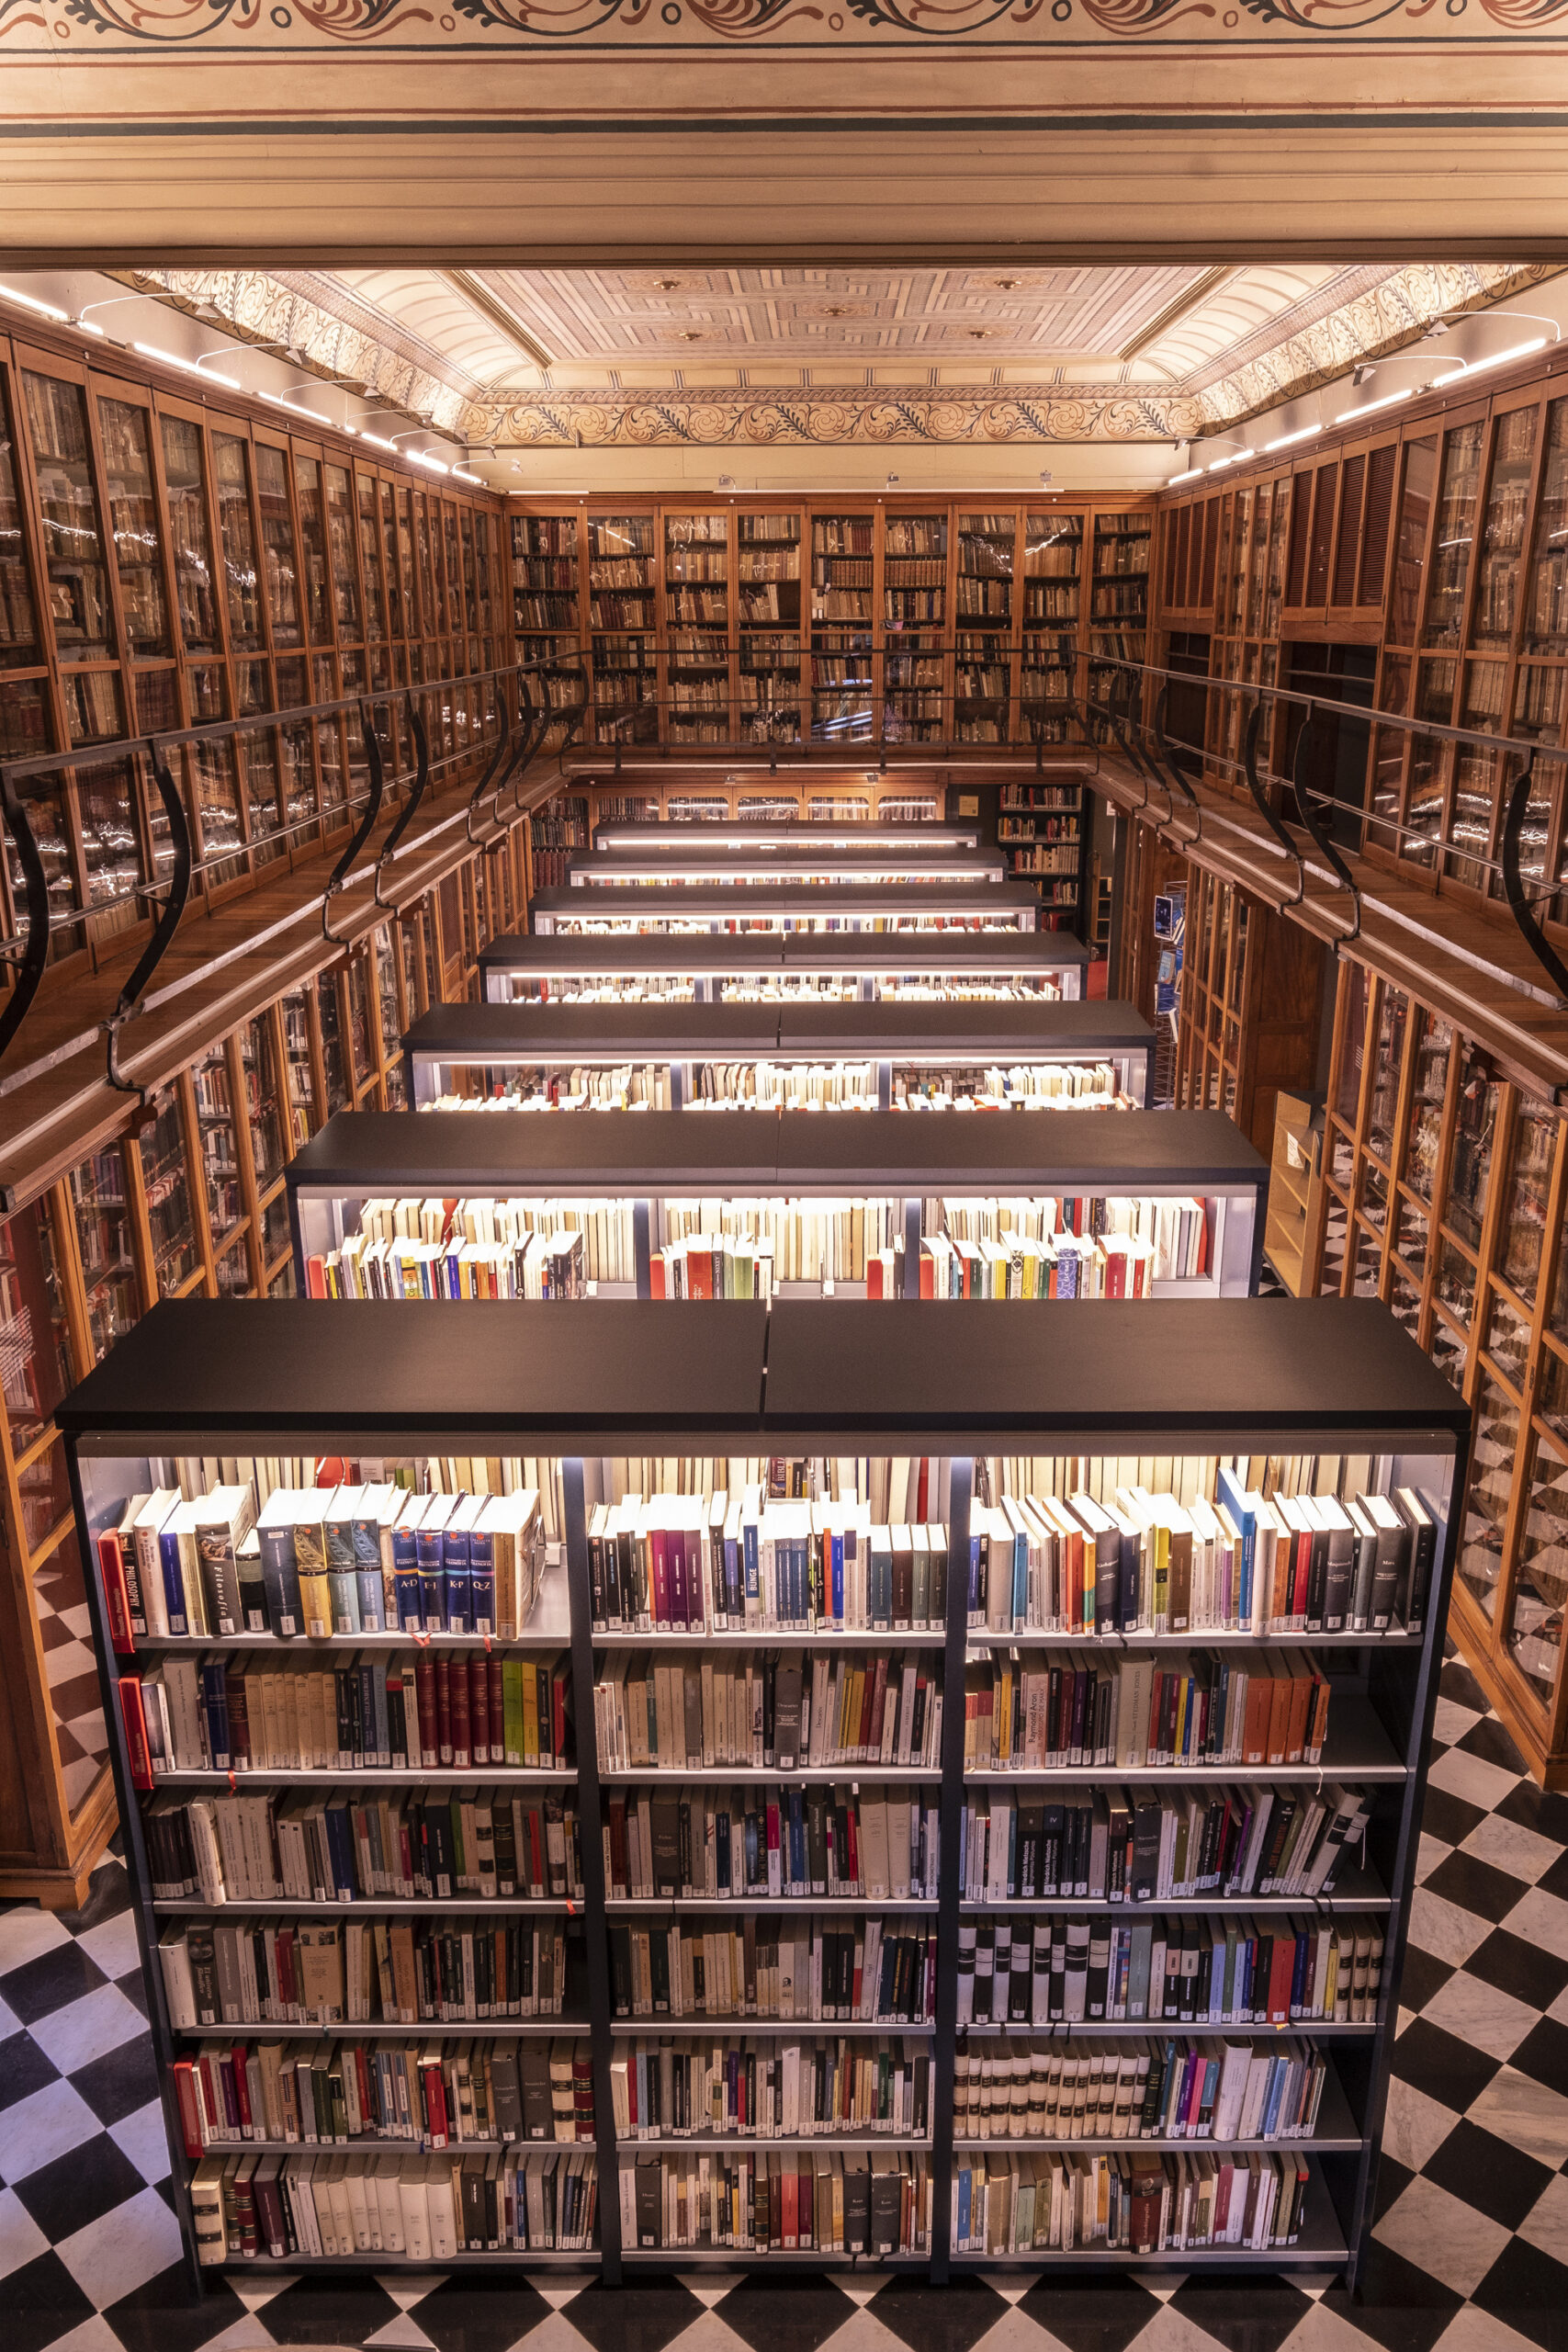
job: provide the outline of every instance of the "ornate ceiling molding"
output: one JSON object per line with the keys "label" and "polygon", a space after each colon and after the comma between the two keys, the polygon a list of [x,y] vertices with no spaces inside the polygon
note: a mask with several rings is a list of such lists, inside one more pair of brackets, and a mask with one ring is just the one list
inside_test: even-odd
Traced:
{"label": "ornate ceiling molding", "polygon": [[470,447],[605,447],[894,445],[980,446],[1035,442],[1135,442],[1185,438],[1202,428],[1201,412],[1194,401],[1162,397],[1128,398],[1123,391],[1094,398],[981,389],[908,387],[854,395],[834,388],[767,395],[707,392],[542,394],[468,406],[459,420]]}
{"label": "ornate ceiling molding", "polygon": [[1231,426],[1344,376],[1359,361],[1386,357],[1420,341],[1437,320],[1492,308],[1560,273],[1557,265],[1503,263],[1416,263],[1385,273],[1372,288],[1221,377],[1195,396],[1205,430]]}

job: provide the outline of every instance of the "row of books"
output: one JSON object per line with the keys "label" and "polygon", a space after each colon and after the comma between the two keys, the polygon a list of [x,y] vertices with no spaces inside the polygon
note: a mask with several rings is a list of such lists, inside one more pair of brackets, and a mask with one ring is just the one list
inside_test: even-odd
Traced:
{"label": "row of books", "polygon": [[906,2044],[900,2038],[798,2041],[785,2037],[702,2041],[665,2035],[618,2044],[609,2065],[615,2124],[619,2141],[689,2137],[791,2138],[877,2135],[926,2139],[930,2131],[931,2052],[925,2042]]}
{"label": "row of books", "polygon": [[1325,2054],[1309,2039],[1279,2036],[1266,2044],[1237,2037],[1151,2037],[1139,2041],[1032,2043],[1023,2038],[974,2045],[956,2053],[953,2129],[955,2141],[1196,2139],[1224,2143],[1312,2138],[1316,2127],[1328,2070]]}
{"label": "row of books", "polygon": [[841,1896],[904,1900],[936,1899],[938,1876],[939,1810],[934,1792],[795,1787],[773,1791],[610,1792],[604,1831],[607,1894],[616,1899],[682,1896],[717,1900],[779,1897]]}
{"label": "row of books", "polygon": [[1111,1493],[1012,1494],[971,1507],[968,1623],[989,1632],[1100,1633],[1248,1631],[1256,1634],[1419,1632],[1424,1623],[1441,1515],[1436,1498],[1406,1486],[1393,1495],[1361,1493],[1343,1502],[1334,1494],[1261,1495],[1224,1465],[1216,1465],[1212,1492],[1182,1501],[1138,1484],[1117,1486]]}
{"label": "row of books", "polygon": [[446,1112],[493,1111],[501,1112],[671,1108],[668,1065],[662,1062],[629,1063],[509,1070],[503,1077],[483,1072],[483,1091],[475,1091],[481,1074],[466,1067],[462,1073],[469,1083],[465,1091],[445,1091],[422,1104],[422,1110]]}
{"label": "row of books", "polygon": [[513,1635],[532,1613],[546,1557],[540,1492],[419,1494],[398,1483],[276,1487],[257,1511],[254,1482],[220,1485],[189,1501],[172,1487],[131,1498],[117,1528],[99,1536],[98,1551],[114,1646],[128,1655],[148,1635],[203,1638],[270,1633],[280,1638],[338,1636],[404,1631]]}
{"label": "row of books", "polygon": [[252,1652],[170,1657],[141,1675],[118,1678],[135,1781],[145,1788],[170,1772],[380,1770],[563,1769],[574,1761],[575,1742],[570,1660],[421,1648],[412,1655],[369,1650],[317,1665],[291,1652],[270,1664]]}
{"label": "row of books", "polygon": [[1131,1099],[1119,1089],[1115,1066],[1108,1062],[1057,1063],[1035,1062],[957,1068],[948,1066],[894,1068],[892,1074],[892,1107],[928,1109],[976,1107],[1132,1108]]}
{"label": "row of books", "polygon": [[740,1196],[702,1200],[661,1199],[660,1249],[685,1245],[681,1262],[695,1270],[695,1285],[684,1295],[700,1297],[704,1254],[738,1256],[768,1261],[773,1282],[865,1281],[870,1261],[902,1241],[904,1202],[887,1193],[861,1196],[804,1200],[784,1195]]}
{"label": "row of books", "polygon": [[1260,2252],[1298,2243],[1303,2222],[1311,2174],[1304,2156],[1251,2154],[1234,2157],[1197,2151],[1166,2155],[986,2155],[956,2159],[952,2188],[953,2251],[962,2255],[1007,2256],[1034,2252],[1120,2251],[1141,2256],[1227,2245]]}
{"label": "row of books", "polygon": [[251,2141],[326,2146],[377,2141],[406,2141],[431,2152],[463,2143],[592,2142],[594,2132],[592,2056],[588,2041],[564,2037],[418,2041],[204,2042],[171,2068],[187,2155],[197,2159],[213,2144]]}
{"label": "row of books", "polygon": [[379,2252],[417,2263],[440,2263],[462,2252],[592,2250],[595,2241],[597,2205],[596,2159],[590,2152],[508,2152],[488,2157],[243,2154],[207,2157],[191,2178],[191,2201],[199,2261],[211,2267],[265,2255],[274,2260],[346,2259]]}
{"label": "row of books", "polygon": [[164,1928],[159,1944],[160,1965],[172,2024],[184,2031],[221,2025],[336,2026],[345,2023],[474,2023],[492,2019],[560,2016],[566,2000],[568,1952],[564,1924],[513,1916],[496,1921],[454,1918],[442,1925],[400,1917],[367,1922],[244,1920],[229,1913]]}
{"label": "row of books", "polygon": [[709,1769],[732,1765],[787,1771],[856,1764],[941,1768],[942,1661],[931,1652],[834,1657],[786,1650],[777,1654],[646,1661],[624,1656],[605,1668],[595,1687],[595,1729],[599,1769]]}
{"label": "row of books", "polygon": [[1317,1786],[1250,1784],[1204,1791],[1165,1789],[1070,1791],[1032,1801],[996,1790],[966,1792],[960,1817],[959,1871],[965,1900],[994,1903],[1032,1897],[1090,1899],[1111,1903],[1271,1895],[1314,1898],[1333,1894],[1348,1849],[1360,1840],[1371,1801],[1368,1793],[1321,1781]]}
{"label": "row of books", "polygon": [[587,1523],[592,1612],[594,1627],[613,1632],[830,1632],[834,1630],[942,1631],[946,1624],[947,1531],[929,1515],[945,1500],[946,1484],[935,1457],[912,1457],[913,1471],[898,1457],[886,1477],[866,1482],[903,1507],[890,1525],[874,1520],[872,1501],[764,1498],[760,1485],[706,1495],[627,1494],[618,1502],[593,1506]]}
{"label": "row of books", "polygon": [[1190,1917],[1182,1920],[1090,1921],[1059,1917],[1031,1921],[960,1923],[956,2012],[960,2029],[990,2023],[1040,2027],[1077,2022],[1285,2025],[1293,2022],[1365,2023],[1376,2017],[1384,1928],[1375,1915],[1357,1924]]}
{"label": "row of books", "polygon": [[1327,1731],[1331,1686],[1318,1664],[1303,1653],[1201,1652],[1087,1663],[1082,1653],[1054,1657],[1048,1649],[1008,1650],[965,1668],[964,1768],[995,1770],[1112,1766],[1129,1769],[1184,1764],[1255,1767],[1321,1761]]}
{"label": "row of books", "polygon": [[794,2150],[742,2154],[641,2154],[619,2169],[621,2242],[626,2249],[797,2250],[877,2256],[925,2254],[931,2244],[931,2184],[929,2159],[923,2154],[890,2151],[833,2152]]}
{"label": "row of books", "polygon": [[779,1923],[750,1911],[734,1922],[611,1923],[609,1936],[611,2000],[615,2016],[692,2019],[773,2018],[784,2023],[848,2021],[929,2024],[935,2016],[936,1937],[931,1920],[794,1917]]}
{"label": "row of books", "polygon": [[360,1206],[358,1233],[346,1236],[340,1249],[307,1259],[307,1286],[311,1295],[327,1295],[326,1274],[335,1272],[336,1286],[329,1295],[351,1296],[423,1296],[526,1295],[524,1271],[531,1244],[543,1236],[559,1246],[563,1237],[581,1236],[581,1277],[601,1282],[635,1278],[634,1206],[630,1198],[576,1197],[566,1199],[477,1195],[454,1201],[430,1197],[367,1199]]}
{"label": "row of books", "polygon": [[210,1905],[275,1900],[345,1903],[388,1899],[443,1901],[460,1895],[575,1899],[581,1895],[580,1821],[573,1795],[518,1796],[479,1788],[434,1796],[371,1800],[304,1794],[291,1798],[241,1791],[182,1801],[162,1794],[144,1815],[144,1832],[155,1900],[200,1900]]}

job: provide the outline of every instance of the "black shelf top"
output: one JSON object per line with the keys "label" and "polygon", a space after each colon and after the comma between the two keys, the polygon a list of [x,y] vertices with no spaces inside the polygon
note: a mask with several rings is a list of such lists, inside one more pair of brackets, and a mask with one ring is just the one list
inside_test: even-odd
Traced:
{"label": "black shelf top", "polygon": [[618,1452],[615,1440],[639,1432],[672,1441],[658,1450],[707,1452],[721,1434],[752,1436],[759,1427],[768,1310],[762,1303],[513,1302],[503,1316],[457,1310],[437,1302],[188,1301],[161,1301],[60,1406],[62,1429],[137,1442],[150,1452],[189,1452],[197,1436],[232,1437],[235,1442],[196,1446],[197,1452],[244,1452],[265,1436],[335,1434],[347,1446],[376,1440],[375,1452],[420,1439],[505,1438],[505,1451]]}
{"label": "black shelf top", "polygon": [[720,1118],[694,1118],[681,1111],[604,1112],[578,1119],[536,1116],[504,1119],[465,1112],[341,1112],[328,1121],[288,1166],[289,1185],[336,1193],[403,1195],[423,1191],[444,1195],[503,1193],[509,1189],[635,1196],[717,1182],[739,1190],[777,1184],[778,1120],[774,1112],[739,1111]]}
{"label": "black shelf top", "polygon": [[779,1115],[779,1182],[878,1186],[930,1195],[953,1188],[994,1187],[1000,1192],[1137,1193],[1166,1186],[1183,1193],[1224,1186],[1263,1187],[1268,1165],[1227,1116],[1218,1112],[1130,1111],[1100,1116],[1078,1110],[1021,1109],[1003,1116],[922,1119],[907,1112],[863,1113],[851,1119],[788,1110]]}
{"label": "black shelf top", "polygon": [[[697,886],[628,886],[600,903],[599,895],[570,885],[537,891],[532,902],[536,917],[583,916],[708,915],[717,918],[799,913],[838,919],[886,917],[890,909],[886,883],[845,884],[787,881],[780,883]],[[1003,880],[900,884],[897,895],[898,913],[942,912],[994,919],[1035,904],[1034,895]]]}
{"label": "black shelf top", "polygon": [[972,850],[979,845],[980,831],[977,821],[937,824],[877,820],[853,824],[833,820],[771,820],[754,823],[727,820],[701,825],[672,824],[666,821],[603,822],[594,829],[594,846],[602,852],[632,851],[666,854],[672,862],[711,849],[754,853],[775,846],[799,850],[838,846],[880,853],[894,845],[931,852]]}
{"label": "black shelf top", "polygon": [[609,938],[554,934],[502,934],[479,952],[481,972],[515,973],[522,977],[671,975],[700,978],[793,973],[904,974],[1002,971],[1018,974],[1062,971],[1088,964],[1090,950],[1069,933],[847,933],[671,937],[657,933]]}
{"label": "black shelf top", "polygon": [[874,1056],[963,1053],[979,1058],[1066,1055],[1082,1057],[1148,1050],[1154,1044],[1153,1027],[1123,1001],[1039,999],[992,1003],[877,1001],[784,1005],[779,1009],[782,1048],[807,1057],[851,1053]]}
{"label": "black shelf top", "polygon": [[976,1116],[926,1121],[905,1111],[867,1111],[840,1117],[807,1111],[739,1111],[704,1119],[678,1111],[612,1111],[575,1119],[530,1116],[505,1119],[463,1111],[338,1112],[302,1148],[287,1169],[290,1189],[343,1196],[573,1192],[634,1197],[679,1193],[684,1189],[877,1191],[933,1194],[945,1189],[1135,1193],[1160,1187],[1184,1193],[1218,1187],[1262,1188],[1268,1166],[1227,1117],[1217,1112],[1087,1112],[1024,1109],[990,1118]]}
{"label": "black shelf top", "polygon": [[662,888],[661,875],[691,865],[721,876],[769,868],[786,883],[826,867],[852,881],[903,876],[909,867],[929,868],[931,887],[967,883],[978,885],[1005,879],[1005,861],[997,850],[962,848],[942,842],[926,849],[905,844],[841,850],[779,841],[740,848],[705,846],[699,832],[677,854],[661,846],[656,854],[626,847],[571,853],[568,870],[571,887],[591,891],[602,887],[629,887],[625,876],[647,874]]}
{"label": "black shelf top", "polygon": [[613,1004],[592,1005],[454,1003],[430,1009],[406,1031],[402,1046],[418,1059],[439,1062],[502,1059],[570,1059],[578,1055],[732,1058],[774,1054],[804,1058],[845,1055],[875,1058],[960,1054],[976,1059],[1062,1055],[1080,1057],[1149,1050],[1155,1039],[1151,1025],[1122,1002],[1041,999],[994,1003],[865,1001],[821,1003]]}
{"label": "black shelf top", "polygon": [[942,1436],[941,1452],[1010,1450],[1000,1441],[1015,1433],[1037,1435],[1047,1451],[1055,1432],[1138,1436],[1162,1431],[1171,1443],[1186,1433],[1300,1436],[1328,1451],[1334,1437],[1450,1436],[1462,1447],[1470,1420],[1464,1400],[1379,1301],[1320,1298],[1104,1302],[1035,1317],[1020,1303],[832,1302],[820,1306],[775,1300],[772,1311],[764,1430],[776,1451],[796,1431]]}
{"label": "black shelf top", "polygon": [[729,1058],[774,1052],[778,1045],[781,1006],[722,1002],[716,1003],[557,1005],[452,1003],[431,1009],[407,1030],[402,1045],[416,1059],[469,1061],[510,1057],[570,1059],[579,1054],[641,1058],[663,1056]]}

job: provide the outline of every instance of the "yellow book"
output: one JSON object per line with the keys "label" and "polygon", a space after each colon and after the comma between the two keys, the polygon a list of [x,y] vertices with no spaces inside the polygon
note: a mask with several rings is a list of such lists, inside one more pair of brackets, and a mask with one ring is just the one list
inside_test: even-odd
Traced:
{"label": "yellow book", "polygon": [[525,1661],[523,1678],[523,1752],[525,1765],[537,1765],[539,1758],[539,1713],[537,1686],[540,1670],[530,1661]]}

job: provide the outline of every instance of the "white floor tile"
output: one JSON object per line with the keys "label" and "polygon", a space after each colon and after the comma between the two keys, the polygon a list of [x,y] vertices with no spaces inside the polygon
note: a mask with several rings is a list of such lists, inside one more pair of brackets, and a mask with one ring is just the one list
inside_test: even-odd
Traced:
{"label": "white floor tile", "polygon": [[1556,1955],[1568,1954],[1568,1903],[1538,1886],[1532,1886],[1500,1923],[1509,1932],[1522,1938]]}
{"label": "white floor tile", "polygon": [[97,2134],[102,2128],[97,2118],[71,2086],[61,2079],[0,2110],[0,2177],[16,2183]]}
{"label": "white floor tile", "polygon": [[1409,1940],[1422,1951],[1456,1967],[1461,1966],[1492,1931],[1492,1923],[1421,1886],[1415,1891],[1411,1902]]}
{"label": "white floor tile", "polygon": [[1538,2022],[1537,2009],[1462,1970],[1457,1970],[1426,2005],[1422,2017],[1499,2060],[1507,2060]]}
{"label": "white floor tile", "polygon": [[95,2313],[64,2335],[54,2339],[50,2345],[49,2352],[124,2352],[119,2340],[107,2322],[98,2313]]}
{"label": "white floor tile", "polygon": [[1374,2229],[1374,2235],[1396,2253],[1461,2295],[1470,2295],[1506,2246],[1510,2233],[1487,2216],[1464,2203],[1432,2180],[1417,2177],[1403,2192]]}
{"label": "white floor tile", "polygon": [[1394,2076],[1390,2081],[1386,2106],[1383,2144],[1389,2155],[1410,2171],[1419,2173],[1460,2120],[1460,2113]]}
{"label": "white floor tile", "polygon": [[108,2134],[150,2185],[166,2177],[171,2166],[163,2107],[156,2098],[108,2128]]}
{"label": "white floor tile", "polygon": [[[1012,2306],[976,2342],[974,2352],[1052,2352],[1058,2342],[1019,2308]],[[829,2341],[835,2347],[840,2339],[835,2337]],[[1000,2289],[998,2279],[989,2282]]]}
{"label": "white floor tile", "polygon": [[1336,2311],[1314,2302],[1279,2348],[1279,2352],[1369,2352],[1369,2339]]}
{"label": "white floor tile", "polygon": [[62,2074],[73,2073],[146,2030],[147,2019],[117,1984],[101,1986],[38,2020],[31,2030],[32,2039]]}
{"label": "white floor tile", "polygon": [[1533,2352],[1529,2340],[1475,2304],[1468,2304],[1458,2312],[1438,2339],[1433,2352]]}
{"label": "white floor tile", "polygon": [[0,1915],[0,1976],[69,1941],[69,1932],[58,1917],[29,1904],[19,1904]]}
{"label": "white floor tile", "polygon": [[366,2346],[406,2347],[408,2352],[429,2352],[434,2341],[408,2312],[400,2312],[395,2318],[365,2338]]}
{"label": "white floor tile", "polygon": [[[743,2340],[715,2309],[705,2309],[671,2340],[666,2352],[749,2352]],[[845,2329],[863,2317],[862,2313],[851,2312],[846,2319]],[[845,2330],[840,2329],[831,2339],[836,2346],[843,2341]],[[893,2341],[885,2328],[879,2333],[888,2346]],[[537,2341],[536,2334],[525,2338],[525,2346],[530,2346]]]}
{"label": "white floor tile", "polygon": [[1494,1814],[1482,1820],[1463,1839],[1460,1849],[1532,1885],[1558,1859],[1562,1850],[1555,1841],[1525,1826]]}
{"label": "white floor tile", "polygon": [[1215,2339],[1182,2313],[1168,2306],[1160,2309],[1133,2339],[1129,2352],[1215,2352]]}
{"label": "white floor tile", "polygon": [[183,2250],[175,2216],[157,2189],[150,2187],[60,2243],[55,2251],[97,2309],[116,2301],[183,2258]]}
{"label": "white floor tile", "polygon": [[1434,1717],[1434,1738],[1449,1747],[1455,1744],[1482,1719],[1474,1709],[1439,1694],[1436,1703]]}
{"label": "white floor tile", "polygon": [[[0,2279],[47,2250],[49,2243],[45,2233],[33,2221],[12,2189],[0,2190]],[[0,2308],[4,2302],[4,2292],[0,2289]]]}
{"label": "white floor tile", "polygon": [[1430,1783],[1490,1812],[1517,1783],[1520,1776],[1451,1747],[1434,1761],[1427,1775]]}
{"label": "white floor tile", "polygon": [[1555,2169],[1568,2162],[1568,2099],[1518,2071],[1505,2064],[1467,2111],[1472,2121]]}
{"label": "white floor tile", "polygon": [[103,1921],[78,1938],[79,1948],[85,1951],[107,1976],[116,1980],[140,1967],[133,1913],[126,1909]]}

